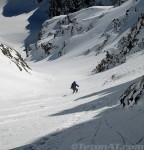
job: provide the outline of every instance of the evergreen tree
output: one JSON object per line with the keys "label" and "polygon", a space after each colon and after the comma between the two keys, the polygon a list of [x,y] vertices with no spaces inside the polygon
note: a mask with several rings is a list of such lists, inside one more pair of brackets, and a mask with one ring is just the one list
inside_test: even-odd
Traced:
{"label": "evergreen tree", "polygon": [[62,1],[56,0],[50,0],[50,8],[49,13],[50,17],[61,15],[70,13],[80,10],[80,9],[92,6],[95,4],[95,0],[60,0]]}

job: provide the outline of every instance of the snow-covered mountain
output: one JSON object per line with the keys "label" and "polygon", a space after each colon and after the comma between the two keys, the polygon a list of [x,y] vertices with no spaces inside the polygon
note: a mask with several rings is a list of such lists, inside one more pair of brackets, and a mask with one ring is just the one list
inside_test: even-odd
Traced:
{"label": "snow-covered mountain", "polygon": [[[110,6],[114,5],[115,6],[119,6],[126,1],[128,0],[60,0],[62,1],[56,0],[45,0],[49,5],[49,8],[48,6],[47,11],[48,15],[50,18],[55,16],[64,15],[70,13],[72,13],[91,6]],[[39,3],[44,2],[44,0],[35,0],[36,1]]]}
{"label": "snow-covered mountain", "polygon": [[27,45],[31,43],[36,42],[38,35],[38,31],[40,30],[41,26],[41,25],[45,20],[47,17],[46,10],[48,6],[48,3],[46,2],[41,3],[37,3],[32,0],[18,1],[20,0],[1,0],[0,3],[0,23],[1,21],[0,30],[0,42],[9,46],[17,50],[23,57],[24,58],[26,57],[25,52],[24,50]]}
{"label": "snow-covered mountain", "polygon": [[[96,67],[90,72],[86,74],[93,74],[105,71],[117,66],[121,65],[125,63],[135,56],[143,54],[144,42],[143,36],[144,34],[144,11],[143,6],[144,2],[135,0],[126,2],[120,7],[113,8],[115,7],[96,6],[78,11],[78,12],[66,15],[55,17],[45,22],[42,27],[39,37],[40,40],[37,43],[30,45],[28,51],[30,51],[29,55],[31,60],[37,60],[39,61],[45,58],[49,60],[53,60],[58,59],[61,57],[65,59],[73,59],[73,57],[77,57],[81,56],[86,58],[83,59],[87,59],[87,55],[91,57],[91,61],[87,65],[85,69],[93,67],[94,62]],[[135,87],[128,92],[129,97],[123,96],[122,101],[126,101],[125,99],[133,101],[138,98],[139,98],[143,88],[143,81],[142,84],[136,91]],[[111,78],[115,78],[115,74],[113,74]],[[136,93],[137,90],[140,90],[137,94]],[[126,103],[121,103],[124,105]],[[135,94],[135,97],[132,95]],[[131,90],[133,91],[131,94]]]}
{"label": "snow-covered mountain", "polygon": [[96,6],[81,10],[81,11],[67,15],[59,16],[46,21],[43,23],[42,28],[39,34],[39,41],[36,43],[30,45],[28,49],[30,58],[34,60],[41,60],[48,57],[48,60],[53,60],[58,58],[62,56],[65,57],[71,57],[72,55],[79,56],[90,55],[90,53],[96,55],[95,60],[100,58],[101,54],[103,58],[100,62],[96,63],[96,67],[93,72],[97,73],[111,68],[121,64],[127,61],[128,57],[134,53],[140,51],[144,48],[143,37],[143,28],[144,24],[143,17],[143,1],[128,1],[120,7],[112,8],[114,7]]}
{"label": "snow-covered mountain", "polygon": [[[51,7],[49,0],[27,0],[23,1],[15,0],[1,0],[0,3],[0,13],[2,14],[0,17],[1,24],[0,33],[0,41],[7,45],[14,48],[15,49],[17,49],[22,56],[25,57],[25,51],[24,53],[25,47],[26,47],[30,44],[36,42],[38,38],[38,32],[40,29],[42,24],[46,19],[50,17],[50,10],[52,9],[52,5]],[[94,5],[96,4],[92,4],[90,5]],[[77,9],[81,9],[81,7]],[[57,12],[52,12],[55,13]]]}
{"label": "snow-covered mountain", "polygon": [[[0,150],[70,150],[105,149],[115,150],[116,149],[144,149],[143,119],[144,105],[144,51],[143,37],[144,33],[144,19],[143,15],[144,9],[144,0],[129,0],[118,7],[108,6],[95,6],[81,10],[77,12],[55,17],[45,21],[39,34],[39,39],[36,43],[30,44],[27,50],[27,57],[26,61],[32,70],[27,68],[28,72],[23,69],[22,72],[10,58],[1,51],[0,55],[1,59],[0,76],[0,107]],[[76,81],[79,86],[78,93],[73,94],[70,88],[73,81]],[[16,21],[25,19],[23,14],[16,16]],[[0,33],[0,38],[6,41],[8,36],[3,37]],[[0,48],[8,48],[3,43]],[[23,29],[23,22],[19,22],[21,28]],[[10,23],[15,18],[12,14]],[[12,51],[14,57],[18,52]],[[0,18],[5,20],[3,15],[1,13]],[[19,41],[13,46],[18,47]],[[26,16],[32,14],[31,10]],[[8,33],[3,31],[4,36]],[[12,35],[15,35],[15,29]],[[37,3],[38,5],[43,3]]]}

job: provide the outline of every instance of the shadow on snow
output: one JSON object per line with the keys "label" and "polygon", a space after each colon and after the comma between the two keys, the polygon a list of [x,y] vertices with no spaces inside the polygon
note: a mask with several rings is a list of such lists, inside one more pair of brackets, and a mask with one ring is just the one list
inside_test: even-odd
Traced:
{"label": "shadow on snow", "polygon": [[48,9],[48,1],[46,1],[46,0],[39,4],[34,2],[34,0],[8,0],[6,4],[3,9],[3,15],[6,17],[11,17],[19,15],[26,13],[28,13],[32,11],[34,11],[34,12],[28,19],[29,24],[26,27],[27,30],[29,30],[29,36],[25,39],[24,43],[26,48],[29,44],[36,42],[38,39],[38,33],[40,29],[42,24],[47,18],[46,10]]}
{"label": "shadow on snow", "polygon": [[[50,115],[53,116],[57,116],[70,114],[87,111],[92,111],[106,107],[111,107],[113,103],[114,104],[118,104],[117,103],[122,92],[124,92],[125,88],[124,88],[125,86],[123,85],[131,84],[131,82],[127,83],[124,84],[120,85],[119,85],[112,87],[111,88],[96,92],[92,93],[89,94],[78,98],[73,101],[75,101],[82,100],[88,98],[93,99],[92,101],[82,104],[70,109],[64,110],[55,114]],[[95,96],[99,96],[101,98],[96,99]],[[118,94],[119,96],[117,96]]]}
{"label": "shadow on snow", "polygon": [[42,137],[30,144],[15,148],[10,150],[68,150],[75,149],[71,146],[76,146],[72,144],[77,144],[77,149],[86,149],[85,145],[99,145],[118,144],[127,145],[125,144],[133,145],[140,144],[144,143],[144,137],[143,132],[141,132],[144,122],[141,118],[143,118],[144,112],[143,110],[136,107],[132,109],[131,108],[127,109],[121,109],[120,105],[118,105],[119,98],[124,91],[126,90],[129,85],[137,80],[137,79],[130,82],[115,86],[105,90],[87,95],[76,100],[81,100],[84,98],[93,98],[94,95],[109,93],[108,95],[96,100],[95,99],[91,102],[80,105],[74,108],[69,109],[52,115],[55,116],[61,115],[72,114],[78,112],[91,111],[96,110],[100,108],[107,107],[107,108],[100,112],[92,119],[88,121],[79,124],[75,124],[69,128],[63,129],[59,129],[55,132],[44,137]]}

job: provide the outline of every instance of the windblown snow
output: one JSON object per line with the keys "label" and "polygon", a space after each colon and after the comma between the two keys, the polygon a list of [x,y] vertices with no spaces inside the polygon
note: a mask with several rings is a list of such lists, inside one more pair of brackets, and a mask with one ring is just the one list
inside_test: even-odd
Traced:
{"label": "windblown snow", "polygon": [[[114,150],[123,148],[144,149],[144,136],[143,129],[144,121],[143,117],[144,113],[144,94],[143,89],[144,61],[144,41],[143,37],[144,33],[144,0],[129,0],[119,7],[105,6],[95,6],[66,15],[58,16],[44,22],[39,35],[39,40],[35,43],[29,45],[28,50],[28,56],[26,62],[32,70],[25,71],[23,68],[22,72],[11,59],[7,57],[0,51],[0,108],[0,150],[88,150],[97,148]],[[6,18],[1,14],[0,19],[3,22],[0,26],[0,42],[12,47],[11,52],[15,56],[15,49],[19,51],[20,46],[26,37],[27,33],[25,29],[27,17],[33,13],[31,11],[27,14],[22,14],[18,16]],[[70,86],[74,80],[80,85],[78,93],[72,93]],[[130,102],[129,106],[126,101],[132,98],[139,97],[137,104]],[[125,100],[126,105],[124,108],[120,103],[120,97]],[[4,0],[0,2],[0,12],[6,3]],[[13,29],[14,25],[18,30]],[[2,30],[6,26],[7,30]],[[17,22],[20,26],[17,28]]]}

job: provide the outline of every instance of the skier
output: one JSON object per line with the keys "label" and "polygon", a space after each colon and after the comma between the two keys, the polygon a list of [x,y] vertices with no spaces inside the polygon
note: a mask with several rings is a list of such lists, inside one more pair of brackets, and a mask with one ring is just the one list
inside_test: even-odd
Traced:
{"label": "skier", "polygon": [[71,85],[71,88],[73,91],[74,94],[76,92],[77,94],[78,90],[77,87],[79,87],[79,84],[78,86],[75,80]]}

